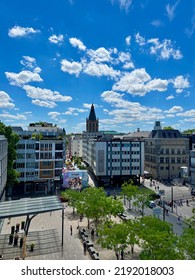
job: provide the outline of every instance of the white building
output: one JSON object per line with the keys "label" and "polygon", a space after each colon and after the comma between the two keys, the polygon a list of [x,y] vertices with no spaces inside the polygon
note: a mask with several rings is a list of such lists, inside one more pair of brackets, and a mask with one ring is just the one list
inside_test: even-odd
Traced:
{"label": "white building", "polygon": [[135,182],[144,172],[144,141],[130,139],[118,138],[113,138],[109,140],[104,138],[94,139],[87,138],[89,139],[83,139],[83,158],[86,163],[90,166],[92,171],[95,175],[100,184],[109,185],[113,185],[115,186],[122,183],[132,178]]}
{"label": "white building", "polygon": [[75,136],[71,136],[70,142],[71,142],[70,149],[70,153],[73,157],[74,156],[82,157],[82,139],[83,139],[81,135],[73,135]]}
{"label": "white building", "polygon": [[7,161],[8,147],[8,143],[6,138],[2,135],[0,135],[0,201],[5,199],[5,190],[7,179]]}

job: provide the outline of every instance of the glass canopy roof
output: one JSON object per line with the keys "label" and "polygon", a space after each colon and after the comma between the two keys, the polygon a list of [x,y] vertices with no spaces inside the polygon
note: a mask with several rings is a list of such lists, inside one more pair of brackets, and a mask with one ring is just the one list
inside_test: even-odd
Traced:
{"label": "glass canopy roof", "polygon": [[54,211],[63,209],[63,205],[60,201],[58,197],[59,196],[45,196],[47,197],[42,197],[24,198],[17,200],[12,200],[8,201],[0,202],[0,219],[15,217],[26,215],[37,214],[41,213]]}

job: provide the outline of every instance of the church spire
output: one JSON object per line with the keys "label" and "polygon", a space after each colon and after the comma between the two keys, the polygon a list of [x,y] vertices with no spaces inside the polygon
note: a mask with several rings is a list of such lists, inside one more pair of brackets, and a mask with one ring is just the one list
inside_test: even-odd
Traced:
{"label": "church spire", "polygon": [[96,121],[96,116],[94,106],[92,103],[91,108],[89,116],[89,120],[92,121]]}
{"label": "church spire", "polygon": [[94,106],[92,103],[90,112],[89,116],[90,117],[86,119],[86,131],[89,132],[98,132],[99,128],[99,121],[96,117]]}

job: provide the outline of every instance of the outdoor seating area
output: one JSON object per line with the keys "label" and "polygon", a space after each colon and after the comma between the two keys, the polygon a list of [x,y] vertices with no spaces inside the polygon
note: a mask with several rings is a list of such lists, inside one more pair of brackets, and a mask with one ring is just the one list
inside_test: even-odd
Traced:
{"label": "outdoor seating area", "polygon": [[[82,240],[84,247],[86,243],[86,248],[89,253],[89,255],[90,255],[92,259],[97,260],[99,260],[99,253],[95,250],[93,242],[90,240],[88,232],[87,233],[86,229],[82,228],[83,229],[79,229],[79,236]],[[85,251],[85,246],[84,249]]]}

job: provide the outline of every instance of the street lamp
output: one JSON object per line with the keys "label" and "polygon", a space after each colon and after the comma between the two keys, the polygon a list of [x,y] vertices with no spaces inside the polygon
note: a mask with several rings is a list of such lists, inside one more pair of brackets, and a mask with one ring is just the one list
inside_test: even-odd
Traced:
{"label": "street lamp", "polygon": [[173,193],[173,184],[171,187],[171,204],[172,212],[173,214],[173,210],[174,204],[173,206],[174,202],[173,204],[174,199],[172,198],[174,198]]}

